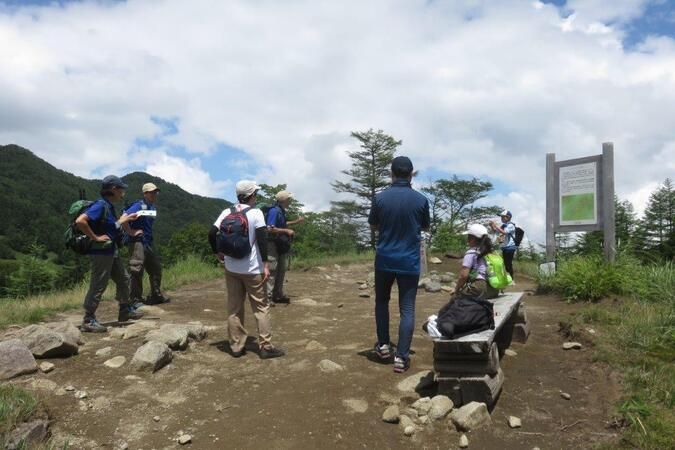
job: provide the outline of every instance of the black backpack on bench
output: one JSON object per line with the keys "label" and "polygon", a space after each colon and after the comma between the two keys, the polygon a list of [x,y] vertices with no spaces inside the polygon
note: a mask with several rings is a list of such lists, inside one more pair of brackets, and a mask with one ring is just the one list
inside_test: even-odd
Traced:
{"label": "black backpack on bench", "polygon": [[446,305],[439,311],[437,321],[437,328],[443,336],[452,339],[495,328],[493,304],[487,301],[469,298],[458,298],[453,302]]}

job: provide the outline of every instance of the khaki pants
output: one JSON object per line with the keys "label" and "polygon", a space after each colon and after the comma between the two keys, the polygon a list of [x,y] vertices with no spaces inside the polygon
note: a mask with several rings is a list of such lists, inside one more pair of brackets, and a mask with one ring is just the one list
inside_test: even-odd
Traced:
{"label": "khaki pants", "polygon": [[270,308],[265,295],[265,287],[262,274],[239,274],[226,271],[226,279],[228,298],[228,332],[231,350],[236,353],[240,352],[244,349],[248,334],[244,326],[246,298],[250,302],[257,324],[260,348],[271,346],[271,331]]}
{"label": "khaki pants", "polygon": [[109,279],[112,279],[116,285],[116,292],[115,297],[121,306],[129,303],[129,276],[117,252],[115,254],[105,255],[90,255],[91,267],[91,274],[88,292],[85,297],[83,306],[85,311],[85,321],[95,319],[95,315],[102,296],[107,287]]}
{"label": "khaki pants", "polygon": [[457,298],[464,297],[475,298],[483,300],[492,299],[498,297],[499,293],[496,289],[492,288],[486,280],[473,280],[475,281],[468,282],[463,286],[460,292],[451,299],[452,302]]}
{"label": "khaki pants", "polygon": [[130,277],[131,275],[130,288],[130,294],[131,302],[141,302],[143,298],[143,280],[144,272],[148,273],[152,298],[161,296],[161,285],[162,269],[159,256],[154,250],[152,246],[146,246],[141,242],[134,242],[129,245],[131,254],[129,259]]}
{"label": "khaki pants", "polygon": [[275,301],[285,297],[284,288],[285,278],[288,267],[289,255],[288,253],[280,255],[278,254],[276,246],[274,242],[270,241],[268,245],[268,255],[270,272],[270,276],[267,282],[267,295],[270,300]]}

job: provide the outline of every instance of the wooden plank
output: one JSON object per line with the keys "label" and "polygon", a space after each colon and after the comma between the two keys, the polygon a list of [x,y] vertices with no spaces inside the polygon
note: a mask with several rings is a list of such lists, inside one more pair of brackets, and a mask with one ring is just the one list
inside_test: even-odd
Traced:
{"label": "wooden plank", "polygon": [[548,153],[546,157],[546,262],[554,262],[556,253],[555,245],[555,228],[557,215],[555,214],[556,203],[555,199],[557,191],[555,185],[555,153]]}
{"label": "wooden plank", "polygon": [[615,211],[614,196],[614,157],[613,142],[603,143],[602,170],[602,178],[603,206],[602,210],[603,214],[604,250],[605,257],[608,262],[613,263],[616,257]]}
{"label": "wooden plank", "polygon": [[481,332],[468,335],[456,339],[438,338],[434,339],[435,349],[435,353],[487,353],[492,345],[495,337],[503,327],[513,313],[515,314],[522,300],[524,294],[522,292],[505,294],[495,299],[489,300],[494,305],[495,317],[495,328],[491,330],[486,330]]}

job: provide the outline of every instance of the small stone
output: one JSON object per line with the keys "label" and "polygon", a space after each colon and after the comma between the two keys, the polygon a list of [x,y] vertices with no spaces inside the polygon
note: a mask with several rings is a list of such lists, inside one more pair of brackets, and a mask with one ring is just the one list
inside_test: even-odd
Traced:
{"label": "small stone", "polygon": [[307,351],[322,351],[327,350],[327,347],[317,341],[313,340],[312,340],[305,347]]}
{"label": "small stone", "polygon": [[122,442],[118,447],[119,450],[128,450],[129,446],[127,442]]}
{"label": "small stone", "polygon": [[323,359],[318,365],[318,366],[322,372],[327,373],[332,373],[342,371],[344,370],[344,367],[330,360],[326,359]]}
{"label": "small stone", "polygon": [[442,288],[442,286],[439,281],[434,281],[432,280],[425,284],[425,288],[426,292],[433,293],[441,292]]}
{"label": "small stone", "polygon": [[112,347],[105,347],[96,351],[95,355],[98,357],[105,357],[111,354],[112,352]]}
{"label": "small stone", "polygon": [[138,348],[132,360],[131,364],[138,370],[146,370],[155,372],[171,362],[173,357],[173,354],[167,345],[163,343],[154,341],[151,341]]}
{"label": "small stone", "polygon": [[426,415],[427,415],[429,411],[431,408],[431,398],[429,397],[425,397],[418,400],[411,405],[413,409],[417,411],[419,416]]}
{"label": "small stone", "polygon": [[203,312],[213,312],[213,310],[209,309],[204,309]]}
{"label": "small stone", "polygon": [[402,392],[414,392],[418,389],[424,389],[430,387],[434,382],[434,374],[430,370],[426,370],[417,373],[408,377],[397,384],[397,389]]}
{"label": "small stone", "polygon": [[85,391],[79,391],[75,393],[75,397],[82,400],[87,398],[88,396],[87,392]]}
{"label": "small stone", "polygon": [[58,396],[63,396],[67,394],[66,390],[62,388],[57,388],[54,392],[55,395]]}
{"label": "small stone", "polygon": [[413,427],[413,429],[415,425],[413,420],[409,417],[405,415],[401,415],[399,419],[399,428],[403,433],[409,427]]}
{"label": "small stone", "polygon": [[452,411],[450,415],[450,419],[458,431],[471,431],[492,423],[491,418],[485,403],[480,403],[474,401],[467,404],[458,409]]}
{"label": "small stone", "polygon": [[418,417],[418,421],[421,425],[425,425],[430,422],[429,416],[425,415],[423,416]]}
{"label": "small stone", "polygon": [[463,434],[460,436],[459,445],[460,448],[468,448],[469,444],[469,441],[466,435],[464,434]]}
{"label": "small stone", "polygon": [[442,284],[441,289],[444,292],[449,292],[447,293],[453,292],[454,289],[451,286],[443,285]]}
{"label": "small stone", "polygon": [[317,306],[318,302],[310,298],[305,298],[297,300],[296,299],[293,303],[296,305],[307,306]]}
{"label": "small stone", "polygon": [[68,392],[72,392],[76,390],[74,386],[70,385],[69,385],[65,387],[65,390]]}
{"label": "small stone", "polygon": [[337,308],[343,308],[344,305],[345,304],[341,303],[337,305]]}
{"label": "small stone", "polygon": [[418,288],[425,288],[427,283],[431,282],[431,279],[427,277],[420,279],[420,281],[418,283]]}
{"label": "small stone", "polygon": [[343,401],[343,403],[347,408],[356,413],[365,413],[368,409],[368,404],[365,400],[357,399],[348,399]]}
{"label": "small stone", "polygon": [[407,426],[404,430],[404,435],[409,437],[414,435],[415,431],[415,427],[413,426]]}
{"label": "small stone", "polygon": [[368,284],[363,284],[358,288],[361,290],[368,290],[369,288]]}
{"label": "small stone", "polygon": [[117,356],[113,358],[108,360],[104,363],[105,367],[116,369],[121,367],[125,364],[126,360],[127,359],[123,356]]}
{"label": "small stone", "polygon": [[508,423],[509,427],[513,429],[522,427],[522,422],[520,418],[513,416],[509,416],[508,421]]}
{"label": "small stone", "polygon": [[39,365],[39,367],[40,371],[44,373],[48,373],[54,370],[55,366],[53,363],[48,362],[44,362]]}
{"label": "small stone", "polygon": [[359,297],[362,298],[370,298],[371,296],[370,294],[366,292],[363,292],[359,294]]}
{"label": "small stone", "polygon": [[571,400],[571,395],[569,393],[561,392],[560,394],[563,399],[567,400]]}
{"label": "small stone", "polygon": [[439,420],[447,416],[454,407],[452,400],[448,397],[444,395],[436,395],[431,400],[431,406],[428,415],[431,420]]}
{"label": "small stone", "polygon": [[88,411],[89,409],[88,405],[82,400],[80,400],[78,404],[79,406],[80,411]]}
{"label": "small stone", "polygon": [[575,349],[573,350],[578,350],[582,348],[582,344],[577,342],[567,342],[563,344],[563,349],[566,350],[570,350]]}
{"label": "small stone", "polygon": [[154,422],[159,422],[161,420],[159,416],[154,416],[153,419]]}
{"label": "small stone", "polygon": [[191,442],[192,441],[192,437],[191,436],[187,434],[184,434],[180,436],[179,435],[178,442],[181,445],[185,445]]}
{"label": "small stone", "polygon": [[400,413],[398,405],[391,405],[385,410],[382,416],[382,420],[387,423],[398,423],[399,421]]}
{"label": "small stone", "polygon": [[429,259],[429,262],[432,264],[442,264],[442,260],[440,258],[436,257],[433,257]]}
{"label": "small stone", "polygon": [[518,355],[516,351],[510,349],[506,349],[505,351],[505,355],[509,356],[514,357]]}

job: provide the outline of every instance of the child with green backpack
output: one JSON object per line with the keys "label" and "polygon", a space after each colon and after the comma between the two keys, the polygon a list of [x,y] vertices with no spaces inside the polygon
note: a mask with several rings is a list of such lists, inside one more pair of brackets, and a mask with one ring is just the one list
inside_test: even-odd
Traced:
{"label": "child with green backpack", "polygon": [[485,226],[478,224],[472,224],[465,233],[469,247],[463,258],[462,267],[453,296],[453,300],[460,297],[480,299],[484,300],[494,298],[499,295],[499,291],[510,284],[510,278],[504,269],[504,265],[501,256],[493,252],[492,242]]}

